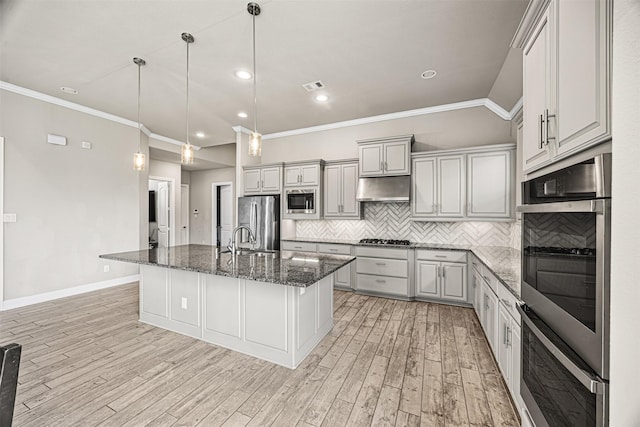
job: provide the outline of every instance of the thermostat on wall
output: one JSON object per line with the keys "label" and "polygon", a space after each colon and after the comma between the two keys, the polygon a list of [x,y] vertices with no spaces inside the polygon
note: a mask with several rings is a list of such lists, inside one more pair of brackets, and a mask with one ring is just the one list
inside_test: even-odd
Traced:
{"label": "thermostat on wall", "polygon": [[48,134],[47,138],[47,142],[51,144],[60,145],[67,145],[67,142],[66,137],[52,134]]}

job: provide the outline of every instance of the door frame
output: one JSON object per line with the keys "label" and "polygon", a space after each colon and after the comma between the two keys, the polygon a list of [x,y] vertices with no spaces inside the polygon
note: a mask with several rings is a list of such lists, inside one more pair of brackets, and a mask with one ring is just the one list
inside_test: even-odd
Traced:
{"label": "door frame", "polygon": [[[223,182],[212,182],[211,185],[211,245],[214,246],[217,241],[217,231],[216,227],[217,221],[217,188],[221,186],[230,186],[231,193],[233,198],[234,192],[233,182],[229,181],[225,181]],[[235,224],[235,205],[232,201],[232,207],[231,205],[233,219],[232,224]],[[223,245],[223,242],[220,243]]]}
{"label": "door frame", "polygon": [[[4,302],[4,254],[3,250],[4,246],[4,218],[0,218],[0,311],[2,311]],[[5,138],[0,135],[0,212],[4,217],[4,203],[3,205],[4,197],[4,148]]]}
{"label": "door frame", "polygon": [[[182,238],[180,244],[182,245],[189,244],[190,240],[190,184],[181,184],[181,191],[180,195],[181,199],[181,207],[180,205],[181,210],[180,215],[181,215],[180,226],[185,227],[186,225],[187,231],[187,237],[185,242]],[[182,211],[185,207],[183,205],[182,198],[186,188],[187,200],[187,207],[186,224],[182,222]]]}
{"label": "door frame", "polygon": [[[170,229],[170,239],[169,246],[176,246],[176,204],[175,200],[176,190],[175,179],[169,177],[153,176],[149,175],[148,180],[152,180],[168,182],[170,183],[169,198],[169,207],[170,219],[169,223]],[[147,225],[148,228],[148,222]]]}

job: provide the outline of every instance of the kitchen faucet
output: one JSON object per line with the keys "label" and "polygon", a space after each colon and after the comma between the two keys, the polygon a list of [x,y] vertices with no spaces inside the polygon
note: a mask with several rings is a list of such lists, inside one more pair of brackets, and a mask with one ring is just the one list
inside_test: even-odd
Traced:
{"label": "kitchen faucet", "polygon": [[245,229],[249,232],[249,241],[252,246],[256,243],[256,240],[254,235],[252,231],[249,227],[242,225],[241,225],[237,227],[232,231],[232,238],[227,248],[231,253],[232,255],[236,255],[237,249],[238,249],[236,245],[236,235],[238,230]]}

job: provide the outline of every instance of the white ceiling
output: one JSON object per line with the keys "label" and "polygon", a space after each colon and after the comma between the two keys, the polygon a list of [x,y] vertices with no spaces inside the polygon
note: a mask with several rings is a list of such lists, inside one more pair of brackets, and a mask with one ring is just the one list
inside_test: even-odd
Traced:
{"label": "white ceiling", "polygon": [[[526,0],[504,0],[334,1],[324,0],[288,1],[276,0],[261,2],[262,14],[256,18],[257,40],[258,130],[264,134],[479,98],[488,96],[509,51],[509,44],[527,4]],[[180,38],[181,32],[192,32],[190,84],[191,90],[190,140],[196,145],[210,146],[235,142],[232,126],[253,127],[251,81],[239,81],[232,73],[239,68],[251,69],[251,17],[246,10],[246,1],[235,0],[217,1],[85,1],[1,0],[0,21],[0,80],[68,100],[136,121],[137,67],[131,60],[136,55],[148,61],[142,69],[142,123],[156,134],[184,141],[186,136],[185,103],[186,45]],[[331,100],[325,105],[318,104],[300,85],[321,79]],[[439,74],[432,80],[420,79],[421,71],[436,69]],[[58,88],[65,85],[79,90],[77,95],[63,94]],[[236,114],[240,109],[250,114],[248,119],[239,119]],[[197,130],[206,133],[204,140],[194,137]]]}

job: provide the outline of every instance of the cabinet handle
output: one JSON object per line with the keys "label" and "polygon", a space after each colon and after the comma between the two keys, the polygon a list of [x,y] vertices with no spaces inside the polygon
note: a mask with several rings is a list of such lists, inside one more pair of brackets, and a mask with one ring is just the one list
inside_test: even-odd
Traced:
{"label": "cabinet handle", "polygon": [[386,264],[384,263],[374,263],[378,266],[386,266]]}
{"label": "cabinet handle", "polygon": [[506,337],[505,335],[506,341],[506,346],[509,347],[511,346],[511,329],[508,325],[506,328]]}
{"label": "cabinet handle", "polygon": [[543,126],[545,122],[544,119],[543,114],[539,115],[540,122],[539,123],[539,148],[542,149],[544,144]]}
{"label": "cabinet handle", "polygon": [[294,246],[294,249],[302,249],[302,247],[298,246]]}
{"label": "cabinet handle", "polygon": [[501,300],[506,307],[509,308],[510,306],[510,301],[506,299],[501,299]]}
{"label": "cabinet handle", "polygon": [[264,187],[264,180],[262,180],[261,183],[261,187]]}
{"label": "cabinet handle", "polygon": [[388,171],[388,164],[385,160],[384,165],[385,172],[386,171]]}
{"label": "cabinet handle", "polygon": [[332,252],[336,252],[339,250],[332,248],[328,249]]}
{"label": "cabinet handle", "polygon": [[442,278],[445,279],[446,277],[446,269],[443,265],[442,270]]}
{"label": "cabinet handle", "polygon": [[549,117],[554,118],[556,117],[555,114],[551,115],[549,114],[549,110],[547,109],[545,109],[545,114],[546,130],[545,135],[546,133],[546,139],[545,144],[548,145],[550,139],[555,139],[555,137],[550,137],[549,134]]}
{"label": "cabinet handle", "polygon": [[447,256],[443,255],[435,255],[436,258],[447,258]]}
{"label": "cabinet handle", "polygon": [[380,167],[381,171],[385,172],[384,171],[384,163],[382,160],[380,163]]}
{"label": "cabinet handle", "polygon": [[376,283],[386,283],[386,281],[381,279],[376,279]]}
{"label": "cabinet handle", "polygon": [[506,348],[508,341],[507,337],[508,333],[508,328],[507,324],[504,324],[503,333],[503,343],[505,346]]}

